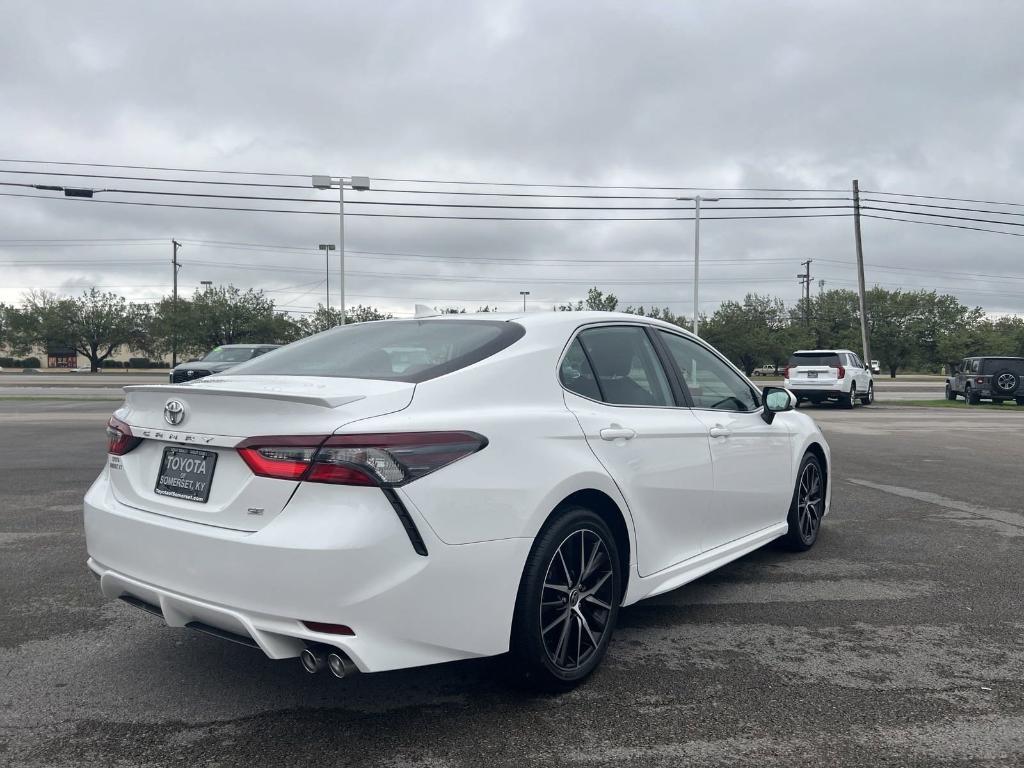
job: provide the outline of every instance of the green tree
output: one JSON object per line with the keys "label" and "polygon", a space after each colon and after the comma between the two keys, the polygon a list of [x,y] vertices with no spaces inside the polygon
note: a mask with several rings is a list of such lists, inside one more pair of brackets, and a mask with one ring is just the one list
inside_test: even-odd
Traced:
{"label": "green tree", "polygon": [[[310,335],[328,330],[341,324],[341,311],[318,303],[316,311],[297,322],[303,336]],[[358,305],[350,308],[346,311],[346,319],[348,323],[356,323],[389,319],[394,316],[390,313],[384,313],[371,306]]]}
{"label": "green tree", "polygon": [[978,329],[984,318],[984,311],[979,307],[968,308],[954,296],[945,294],[940,295],[933,291],[919,293],[919,310],[923,316],[923,336],[920,340],[922,357],[933,366],[943,365],[948,372],[952,372],[961,360],[978,346]]}
{"label": "green tree", "polygon": [[756,294],[748,294],[742,302],[724,301],[719,308],[701,327],[702,336],[730,359],[749,376],[759,364],[770,362],[776,366],[792,352],[789,330],[790,320],[782,299]]}
{"label": "green tree", "polygon": [[613,293],[605,294],[595,286],[589,289],[586,299],[577,301],[575,304],[570,303],[557,306],[559,311],[616,311],[618,304],[618,299]]}
{"label": "green tree", "polygon": [[231,285],[196,290],[190,299],[179,297],[176,303],[170,297],[164,297],[154,306],[146,349],[159,354],[170,352],[176,337],[179,356],[198,355],[220,345],[240,343],[285,343],[299,337],[302,333],[299,325],[275,309],[274,302],[260,290],[250,289],[243,291]]}
{"label": "green tree", "polygon": [[60,346],[72,348],[89,360],[92,371],[97,371],[105,360],[123,346],[137,346],[142,344],[149,315],[149,306],[129,303],[124,297],[92,288],[76,298],[62,297],[43,291],[33,291],[26,295],[22,310],[22,339],[46,347]]}
{"label": "green tree", "polygon": [[[830,290],[811,297],[810,302],[802,300],[789,312],[794,328],[794,335],[799,337],[799,343],[794,347],[823,348],[856,348],[860,346],[859,305],[857,293],[850,290]],[[803,329],[802,334],[796,331],[797,327]]]}
{"label": "green tree", "polygon": [[624,311],[627,313],[662,320],[684,328],[691,326],[690,320],[680,315],[676,315],[670,311],[667,307],[659,308],[653,307],[647,308],[642,305],[638,307],[629,306]]}
{"label": "green tree", "polygon": [[881,365],[889,371],[891,378],[895,378],[898,371],[914,363],[927,362],[927,355],[923,349],[929,334],[928,323],[921,292],[892,291],[876,286],[866,293],[869,323],[870,341],[872,352],[880,361]]}

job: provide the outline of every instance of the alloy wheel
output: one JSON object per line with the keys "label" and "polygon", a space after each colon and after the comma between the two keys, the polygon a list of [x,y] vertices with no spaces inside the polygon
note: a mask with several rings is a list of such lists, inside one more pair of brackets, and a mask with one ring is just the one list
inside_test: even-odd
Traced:
{"label": "alloy wheel", "polygon": [[820,525],[823,502],[821,471],[815,462],[808,462],[805,467],[800,477],[797,500],[797,519],[800,535],[804,543],[808,544],[813,541]]}
{"label": "alloy wheel", "polygon": [[540,622],[542,641],[550,662],[559,669],[566,671],[574,670],[585,664],[600,647],[610,629],[611,604],[614,599],[612,592],[614,583],[612,565],[607,546],[599,534],[589,529],[579,529],[571,533],[562,541],[551,560],[544,578],[540,611]]}

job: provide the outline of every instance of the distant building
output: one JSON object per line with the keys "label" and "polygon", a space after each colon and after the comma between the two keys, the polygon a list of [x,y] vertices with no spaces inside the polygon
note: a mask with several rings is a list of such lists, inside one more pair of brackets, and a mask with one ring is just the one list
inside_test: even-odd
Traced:
{"label": "distant building", "polygon": [[70,347],[53,345],[46,348],[47,368],[68,369],[74,369],[78,367],[78,356],[76,350]]}

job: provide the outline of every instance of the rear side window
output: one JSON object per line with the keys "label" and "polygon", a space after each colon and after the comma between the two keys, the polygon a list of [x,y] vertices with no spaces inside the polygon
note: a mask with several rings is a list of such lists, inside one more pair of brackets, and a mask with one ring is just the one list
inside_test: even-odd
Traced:
{"label": "rear side window", "polygon": [[417,383],[450,373],[480,361],[506,348],[524,335],[525,329],[516,323],[482,320],[433,320],[393,320],[342,326],[275,350],[274,354],[261,357],[231,369],[231,375],[286,375],[373,379]]}
{"label": "rear side window", "polygon": [[610,326],[589,329],[580,333],[578,339],[586,353],[586,359],[592,367],[601,401],[615,405],[658,406],[670,406],[674,405],[666,374],[644,329],[636,326]]}
{"label": "rear side window", "polygon": [[570,346],[563,359],[560,368],[560,381],[565,388],[579,395],[595,400],[602,400],[601,396],[593,370],[577,338]]}
{"label": "rear side window", "polygon": [[843,364],[839,355],[835,353],[797,353],[792,355],[789,361],[789,366],[830,367],[836,367]]}

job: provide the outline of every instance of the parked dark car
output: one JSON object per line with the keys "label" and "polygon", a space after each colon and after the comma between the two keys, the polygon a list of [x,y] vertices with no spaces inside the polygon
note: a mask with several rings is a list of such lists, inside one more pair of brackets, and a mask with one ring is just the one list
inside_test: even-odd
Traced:
{"label": "parked dark car", "polygon": [[171,370],[169,377],[171,383],[186,383],[213,374],[222,372],[234,366],[269,352],[281,346],[273,344],[231,344],[218,346],[201,359],[180,364]]}
{"label": "parked dark car", "polygon": [[1017,405],[1024,405],[1024,357],[965,357],[955,373],[946,379],[945,392],[947,400],[955,400],[961,396],[970,404],[978,404],[983,398],[998,403],[1013,399]]}

